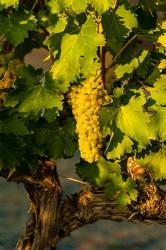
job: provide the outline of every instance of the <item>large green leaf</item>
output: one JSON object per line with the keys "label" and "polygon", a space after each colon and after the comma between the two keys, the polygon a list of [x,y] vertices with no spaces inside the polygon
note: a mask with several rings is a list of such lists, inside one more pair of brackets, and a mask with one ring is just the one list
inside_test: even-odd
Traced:
{"label": "large green leaf", "polygon": [[136,57],[129,62],[130,63],[125,64],[121,64],[116,66],[115,73],[117,79],[118,79],[122,78],[125,74],[130,74],[139,67],[146,57],[148,53],[148,52],[149,51],[145,50],[144,51],[143,50],[141,54],[137,59]]}
{"label": "large green leaf", "polygon": [[109,182],[110,178],[111,175],[114,174],[119,175],[121,173],[120,166],[117,162],[113,162],[105,160],[103,157],[100,157],[100,158],[97,164],[98,170],[98,177],[96,178],[96,182],[98,186],[103,186],[107,183]]}
{"label": "large green leaf", "polygon": [[35,140],[37,144],[44,153],[50,157],[56,159],[64,157],[72,157],[74,154],[76,150],[76,146],[75,129],[75,124],[73,118],[69,117],[64,120],[62,125],[56,122],[52,123],[53,124],[48,124],[41,128],[37,129],[35,136]]}
{"label": "large green leaf", "polygon": [[78,174],[83,180],[95,183],[99,186],[105,186],[109,181],[110,176],[115,173],[118,175],[120,174],[121,170],[120,171],[120,166],[117,162],[113,162],[105,160],[103,157],[100,157],[99,162],[98,160],[97,164],[91,164],[82,162],[78,164],[77,165],[77,172]]}
{"label": "large green leaf", "polygon": [[161,74],[159,79],[155,82],[154,87],[155,88],[149,87],[148,89],[150,92],[151,98],[157,102],[157,103],[162,105],[166,105],[166,76],[165,74]]}
{"label": "large green leaf", "polygon": [[117,105],[113,103],[113,105],[110,105],[112,106],[102,108],[100,112],[100,124],[101,130],[103,137],[107,137],[105,136],[110,135],[112,134],[112,126],[114,122],[118,112],[118,107]]}
{"label": "large green leaf", "polygon": [[111,12],[107,13],[107,12],[103,14],[102,21],[103,29],[106,35],[107,39],[107,44],[111,50],[111,51],[113,54],[117,54],[123,45],[124,41],[125,41],[129,34],[129,30],[126,28],[121,20],[122,19],[113,12]]}
{"label": "large green leaf", "polygon": [[152,152],[148,155],[144,155],[146,156],[142,159],[140,159],[140,163],[143,165],[145,165],[145,169],[146,168],[152,172],[152,174],[156,180],[161,179],[166,179],[166,148],[164,145],[159,151],[154,153]]}
{"label": "large green leaf", "polygon": [[13,134],[19,136],[21,136],[29,134],[29,133],[26,126],[25,127],[24,121],[19,119],[14,115],[9,118],[5,119],[4,118],[1,122],[0,120],[0,133],[7,134]]}
{"label": "large green leaf", "polygon": [[133,13],[130,13],[132,12],[128,9],[126,9],[124,5],[120,6],[119,6],[116,11],[116,15],[119,16],[122,22],[127,29],[131,32],[133,28],[136,28],[138,24],[137,23],[137,19]]}
{"label": "large green leaf", "polygon": [[62,94],[58,91],[53,86],[46,83],[40,83],[42,84],[37,84],[26,89],[16,91],[7,96],[7,98],[5,104],[7,106],[16,107],[19,112],[28,113],[32,113],[36,115],[41,111],[44,109],[51,109],[55,107],[60,110],[62,110],[62,102],[63,98]]}
{"label": "large green leaf", "polygon": [[23,141],[15,136],[11,135],[9,136],[4,134],[0,134],[0,168],[3,168],[14,167],[20,164],[21,160],[22,157],[24,152],[23,147],[24,144]]}
{"label": "large green leaf", "polygon": [[12,6],[16,7],[19,3],[19,0],[0,0],[0,9],[2,4],[2,7],[8,8],[8,7]]}
{"label": "large green leaf", "polygon": [[156,138],[158,137],[159,138],[163,141],[165,141],[166,139],[166,109],[165,107],[157,106],[153,106],[149,108],[151,109],[149,110],[156,112],[152,115],[151,120],[151,121],[150,125],[154,132],[155,132]]}
{"label": "large green leaf", "polygon": [[52,72],[53,76],[56,80],[64,82],[65,81],[70,82],[76,80],[76,76],[79,76],[80,72],[80,57],[84,56],[84,63],[88,64],[89,60],[91,62],[93,59],[97,57],[96,53],[97,51],[97,47],[105,44],[105,40],[103,35],[102,34],[98,34],[96,29],[96,25],[92,18],[88,18],[86,22],[82,26],[79,33],[71,35],[72,34],[65,34],[62,40],[61,50],[61,54],[59,60],[55,61],[54,65],[52,67]]}
{"label": "large green leaf", "polygon": [[145,146],[150,143],[150,139],[154,139],[154,135],[150,128],[149,127],[150,115],[146,112],[144,112],[144,108],[143,107],[145,103],[145,99],[143,96],[135,97],[133,96],[127,105],[122,105],[119,110],[119,112],[116,118],[116,124],[119,129],[125,134],[131,138],[138,142],[140,148]]}
{"label": "large green leaf", "polygon": [[4,15],[0,14],[0,23],[4,25],[0,25],[0,34],[5,35],[5,36],[13,45],[17,45],[25,40],[23,39],[27,37],[28,37],[28,31],[37,29],[36,28],[36,23],[37,21],[35,17],[31,14],[27,12],[15,12],[13,15],[9,16],[2,16]]}
{"label": "large green leaf", "polygon": [[133,142],[132,141],[129,137],[125,135],[118,129],[116,129],[113,134],[110,141],[109,142],[109,147],[108,147],[106,155],[107,155],[107,159],[121,159],[119,158],[125,154],[123,153],[131,153],[132,151]]}
{"label": "large green leaf", "polygon": [[99,0],[89,0],[88,3],[90,3],[95,9],[99,14],[101,14],[106,11],[110,9],[111,8],[113,8],[114,10],[117,1],[113,0],[97,1]]}
{"label": "large green leaf", "polygon": [[51,12],[52,13],[54,14],[59,12],[67,8],[73,8],[71,9],[77,13],[77,14],[80,13],[85,10],[87,6],[88,0],[76,0],[78,1],[72,0],[49,0],[48,3],[47,3],[50,8]]}
{"label": "large green leaf", "polygon": [[117,196],[117,203],[120,205],[124,205],[131,204],[132,199],[134,201],[136,201],[137,200],[138,192],[136,189],[136,183],[130,178],[129,178],[125,181],[124,182],[121,175],[113,174],[110,176],[110,180],[105,189],[106,194],[112,197],[115,195]]}

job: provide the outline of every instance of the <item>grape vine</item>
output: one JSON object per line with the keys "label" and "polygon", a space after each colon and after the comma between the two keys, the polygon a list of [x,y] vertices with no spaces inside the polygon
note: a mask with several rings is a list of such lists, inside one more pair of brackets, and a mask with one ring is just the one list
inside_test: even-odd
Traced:
{"label": "grape vine", "polygon": [[[166,65],[166,22],[164,9],[162,1],[153,0],[147,5],[145,1],[108,0],[104,1],[92,0],[56,0],[36,1],[0,0],[0,35],[0,110],[1,114],[0,127],[0,168],[31,171],[39,168],[38,159],[45,157],[55,159],[73,157],[75,152],[79,153],[79,163],[76,168],[77,174],[85,181],[103,188],[108,195],[116,198],[119,204],[126,205],[137,200],[137,186],[142,177],[146,174],[149,179],[159,185],[166,180],[166,132],[165,128],[166,120],[166,77],[165,73]],[[34,49],[45,49],[49,55],[44,59],[50,61],[50,70],[36,68],[25,62],[26,57]]]}

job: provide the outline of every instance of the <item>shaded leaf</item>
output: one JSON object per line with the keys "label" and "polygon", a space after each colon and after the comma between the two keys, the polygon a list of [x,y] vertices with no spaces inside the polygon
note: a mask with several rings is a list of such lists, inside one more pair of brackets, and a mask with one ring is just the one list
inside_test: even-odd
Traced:
{"label": "shaded leaf", "polygon": [[4,134],[0,134],[0,168],[9,168],[17,166],[20,164],[24,152],[23,147],[24,145],[22,140],[15,136],[11,135],[9,136]]}
{"label": "shaded leaf", "polygon": [[12,134],[19,136],[21,136],[29,134],[29,133],[26,126],[25,127],[24,121],[19,119],[15,116],[12,116],[12,117],[5,119],[2,120],[4,121],[0,121],[0,133],[7,134],[7,135]]}
{"label": "shaded leaf", "polygon": [[132,141],[129,137],[124,134],[118,129],[117,129],[112,133],[114,133],[109,143],[109,146],[106,153],[107,159],[119,159],[126,153],[131,153],[132,151],[133,142]]}
{"label": "shaded leaf", "polygon": [[164,145],[159,151],[154,153],[152,151],[149,155],[145,155],[145,157],[141,159],[140,158],[140,163],[147,169],[151,171],[156,181],[157,180],[166,179],[166,148]]}
{"label": "shaded leaf", "polygon": [[24,38],[28,37],[28,31],[37,29],[36,28],[36,23],[37,21],[35,17],[31,14],[27,12],[15,12],[14,14],[9,17],[1,15],[0,13],[0,23],[4,25],[0,25],[0,34],[3,34],[12,44],[16,46],[17,45],[24,41]]}
{"label": "shaded leaf", "polygon": [[113,162],[105,160],[103,157],[100,157],[100,158],[97,164],[98,170],[98,177],[96,178],[96,182],[98,186],[102,186],[106,184],[110,179],[110,176],[115,173],[115,174],[119,175],[121,171],[120,169],[120,165],[116,162]]}
{"label": "shaded leaf", "polygon": [[158,137],[159,138],[163,141],[165,141],[166,139],[166,109],[165,107],[157,106],[153,106],[149,108],[151,109],[150,110],[154,111],[155,112],[151,117],[151,121],[150,125],[154,132],[155,132],[156,138]]}
{"label": "shaded leaf", "polygon": [[126,9],[124,5],[120,6],[119,6],[116,11],[116,15],[119,16],[125,27],[131,32],[133,28],[136,28],[137,26],[137,19],[133,13],[130,13],[132,12],[128,9]]}
{"label": "shaded leaf", "polygon": [[125,181],[124,182],[121,175],[112,174],[110,177],[110,181],[107,185],[105,189],[106,194],[112,197],[117,196],[117,203],[120,205],[124,205],[131,204],[132,199],[133,200],[135,201],[137,200],[138,192],[136,189],[136,183],[130,178],[129,178]]}
{"label": "shaded leaf", "polygon": [[125,64],[117,65],[115,71],[116,78],[118,79],[122,78],[125,74],[130,74],[139,67],[139,65],[143,62],[146,57],[148,53],[147,49],[146,51],[145,49],[137,59],[136,57],[129,63]]}

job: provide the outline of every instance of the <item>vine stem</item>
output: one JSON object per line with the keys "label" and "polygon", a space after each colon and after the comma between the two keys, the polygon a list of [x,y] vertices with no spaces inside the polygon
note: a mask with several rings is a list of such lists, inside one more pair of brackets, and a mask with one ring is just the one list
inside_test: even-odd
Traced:
{"label": "vine stem", "polygon": [[32,11],[33,11],[38,3],[38,0],[34,0],[36,1],[34,2],[32,7],[31,10]]}
{"label": "vine stem", "polygon": [[[102,82],[105,87],[105,57],[106,47],[104,46],[99,46],[98,49],[98,54],[97,52],[99,59],[100,57],[101,64],[101,68]],[[103,31],[101,20],[101,19],[100,15],[97,19],[98,28],[98,32],[100,35]]]}
{"label": "vine stem", "polygon": [[58,176],[61,177],[73,182],[75,182],[81,184],[87,185],[88,183],[85,182],[77,179],[65,176],[61,175]]}
{"label": "vine stem", "polygon": [[[136,34],[130,38],[127,42],[119,51],[113,59],[111,63],[105,70],[105,74],[110,70],[113,64],[118,58],[121,54],[129,45],[137,36],[138,38],[138,35]],[[98,75],[95,80],[96,81],[102,76],[100,75]]]}

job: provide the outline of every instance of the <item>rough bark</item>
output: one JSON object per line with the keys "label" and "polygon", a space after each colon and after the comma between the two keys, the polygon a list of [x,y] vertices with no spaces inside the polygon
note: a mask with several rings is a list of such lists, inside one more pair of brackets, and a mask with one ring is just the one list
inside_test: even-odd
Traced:
{"label": "rough bark", "polygon": [[30,218],[27,224],[26,231],[19,241],[16,247],[16,250],[55,250],[57,243],[59,240],[59,228],[60,212],[59,207],[60,209],[61,193],[61,187],[56,172],[56,168],[50,169],[44,164],[37,173],[33,176],[26,178],[26,182],[24,184],[29,196],[31,206],[30,209]]}
{"label": "rough bark", "polygon": [[59,240],[70,235],[71,232],[87,224],[96,222],[103,219],[118,221],[141,221],[144,223],[154,223],[166,224],[166,193],[157,187],[156,183],[150,182],[145,182],[139,183],[138,187],[139,196],[138,200],[129,206],[118,206],[115,200],[107,198],[101,189],[93,189],[90,185],[84,186],[84,188],[77,193],[63,199],[61,195],[62,193],[61,188],[56,171],[55,163],[44,161],[38,171],[34,174],[21,174],[16,172],[11,174],[6,170],[0,171],[0,175],[9,180],[10,181],[23,182],[29,195],[31,205],[30,212],[30,218],[27,224],[26,231],[17,244],[16,250],[54,250]]}
{"label": "rough bark", "polygon": [[62,215],[60,236],[62,238],[68,236],[72,231],[90,223],[93,223],[102,219],[112,220],[117,221],[140,221],[146,223],[153,223],[166,224],[166,194],[162,191],[158,189],[155,183],[150,183],[145,185],[140,188],[139,193],[139,197],[138,202],[134,203],[129,206],[118,206],[115,200],[110,199],[100,190],[95,190],[87,189],[83,190],[78,193],[73,195],[65,200],[62,205],[61,212]]}

